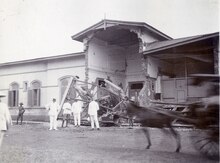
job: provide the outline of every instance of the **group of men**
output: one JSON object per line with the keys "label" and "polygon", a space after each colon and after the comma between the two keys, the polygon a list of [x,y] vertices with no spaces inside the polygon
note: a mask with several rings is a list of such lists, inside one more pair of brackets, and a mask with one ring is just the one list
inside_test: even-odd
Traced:
{"label": "group of men", "polygon": [[[62,108],[63,110],[63,116],[62,127],[64,127],[64,123],[66,122],[66,126],[67,128],[70,119],[70,115],[73,114],[74,118],[74,123],[76,127],[80,127],[81,123],[81,115],[83,104],[82,100],[78,99],[75,99],[71,106],[70,100],[68,97]],[[8,128],[8,126],[12,124],[12,119],[7,105],[1,101],[1,98],[3,98],[7,95],[0,93],[0,147],[3,137],[4,133]],[[46,107],[50,120],[50,126],[49,130],[57,130],[57,118],[60,111],[60,107],[55,98],[53,98],[51,103],[49,103]],[[93,131],[96,125],[97,130],[101,129],[100,128],[98,118],[98,114],[99,106],[97,102],[93,99],[91,99],[89,103],[88,109],[88,113],[91,124],[91,127]],[[25,111],[24,106],[23,108],[23,103],[20,103],[18,116],[17,119],[17,125],[20,118],[21,120],[21,125],[23,120],[23,115]]]}
{"label": "group of men", "polygon": [[80,127],[81,123],[81,115],[83,104],[83,102],[78,99],[74,99],[74,101],[71,107],[70,100],[68,97],[67,100],[63,105],[63,116],[62,127],[64,127],[64,123],[66,122],[66,126],[67,128],[70,119],[70,115],[73,114],[74,118],[74,123],[75,127]]}
{"label": "group of men", "polygon": [[[74,117],[74,123],[75,127],[80,127],[81,123],[81,114],[83,106],[83,101],[80,99],[74,99],[74,100],[71,106],[71,101],[68,97],[62,107],[62,113],[63,117],[62,122],[62,126],[63,128],[65,123],[66,124],[65,127],[67,127],[70,120],[71,113]],[[55,98],[53,98],[51,103],[45,106],[48,111],[49,109],[48,114],[50,118],[50,126],[49,130],[57,130],[57,119],[58,115],[61,110],[59,104],[57,103]],[[89,103],[88,109],[88,113],[91,124],[91,127],[93,131],[96,125],[97,130],[101,130],[100,129],[98,118],[98,114],[99,106],[97,102],[93,99],[91,99]]]}
{"label": "group of men", "polygon": [[[81,115],[83,104],[82,100],[76,99],[74,101],[71,106],[70,100],[68,97],[62,108],[63,110],[63,116],[62,127],[64,126],[65,120],[66,122],[66,126],[67,128],[70,119],[70,115],[73,114],[74,116],[74,122],[75,126],[79,127],[81,123]],[[12,125],[12,121],[8,106],[4,103],[1,100],[1,98],[5,97],[5,95],[0,93],[0,145],[1,146],[2,141],[4,134],[4,133],[8,128],[9,125]],[[53,130],[51,129],[57,130],[57,119],[60,109],[60,107],[57,102],[55,98],[53,98],[51,103],[49,103],[46,107],[47,111],[48,109],[48,114],[50,118],[50,126],[49,130]],[[97,102],[93,99],[91,99],[89,103],[88,110],[88,114],[90,117],[92,131],[95,127],[95,125],[98,131],[101,128],[99,127],[98,114],[99,106]],[[21,125],[23,120],[23,115],[25,111],[23,107],[23,103],[20,103],[19,109],[19,113],[17,119],[17,123],[18,125],[18,120],[21,119]]]}

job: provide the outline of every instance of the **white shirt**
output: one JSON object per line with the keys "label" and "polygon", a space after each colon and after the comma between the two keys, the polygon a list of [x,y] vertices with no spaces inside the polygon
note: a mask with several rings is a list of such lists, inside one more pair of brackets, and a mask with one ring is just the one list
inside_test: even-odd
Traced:
{"label": "white shirt", "polygon": [[71,114],[71,104],[68,102],[67,102],[63,104],[63,109],[62,107],[63,111],[63,114]]}
{"label": "white shirt", "polygon": [[82,101],[76,101],[78,102],[74,102],[72,105],[72,110],[73,114],[81,113],[82,109],[83,103]]}
{"label": "white shirt", "polygon": [[95,101],[91,101],[89,104],[88,110],[88,114],[91,115],[97,115],[97,111],[99,110],[99,106],[97,102]]}
{"label": "white shirt", "polygon": [[59,108],[59,104],[58,106],[57,102],[52,102],[46,106],[46,109],[50,111],[47,113],[51,116],[57,116],[58,114]]}
{"label": "white shirt", "polygon": [[5,103],[0,102],[0,131],[3,130],[7,130],[7,124],[10,124],[11,122],[11,117],[8,107]]}

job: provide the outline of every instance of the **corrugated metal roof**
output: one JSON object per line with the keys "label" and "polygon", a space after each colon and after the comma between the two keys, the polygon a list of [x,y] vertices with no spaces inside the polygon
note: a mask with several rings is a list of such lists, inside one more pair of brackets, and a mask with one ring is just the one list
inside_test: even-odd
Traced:
{"label": "corrugated metal roof", "polygon": [[162,50],[164,50],[175,47],[187,44],[198,41],[208,39],[214,37],[219,37],[219,32],[215,32],[217,33],[213,33],[204,35],[200,35],[188,37],[175,39],[163,41],[154,42],[149,44],[148,43],[144,52],[144,54],[147,54],[155,52]]}

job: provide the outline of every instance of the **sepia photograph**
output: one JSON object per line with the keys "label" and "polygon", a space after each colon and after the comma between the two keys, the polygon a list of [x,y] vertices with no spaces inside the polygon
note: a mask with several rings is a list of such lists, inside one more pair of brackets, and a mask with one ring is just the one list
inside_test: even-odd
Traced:
{"label": "sepia photograph", "polygon": [[219,0],[64,0],[0,0],[0,163],[166,163],[219,163],[219,89],[220,69],[219,62],[219,37],[220,23]]}

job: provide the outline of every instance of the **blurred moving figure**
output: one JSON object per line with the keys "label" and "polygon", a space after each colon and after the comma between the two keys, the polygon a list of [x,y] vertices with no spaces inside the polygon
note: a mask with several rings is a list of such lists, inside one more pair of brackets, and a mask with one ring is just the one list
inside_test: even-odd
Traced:
{"label": "blurred moving figure", "polygon": [[1,146],[3,138],[5,131],[7,131],[9,129],[9,125],[12,124],[12,121],[8,106],[4,103],[1,100],[1,98],[5,97],[5,95],[1,93],[0,94],[0,146]]}

